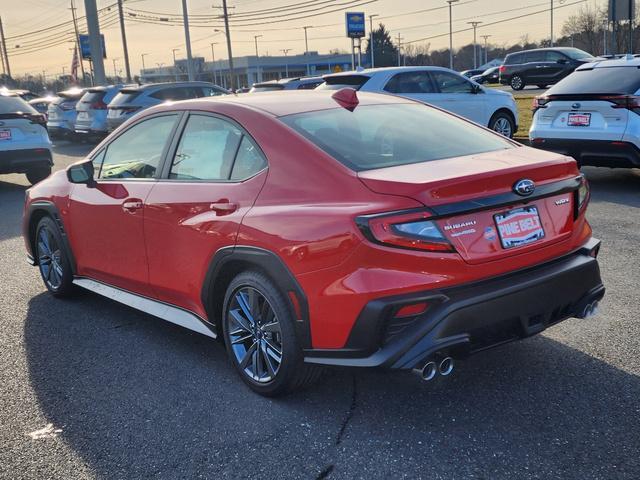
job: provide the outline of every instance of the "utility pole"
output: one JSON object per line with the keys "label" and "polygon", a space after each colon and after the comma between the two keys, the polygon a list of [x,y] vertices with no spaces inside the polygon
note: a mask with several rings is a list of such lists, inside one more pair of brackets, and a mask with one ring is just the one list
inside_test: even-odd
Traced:
{"label": "utility pole", "polygon": [[219,42],[212,42],[211,44],[210,42],[212,57],[212,68],[213,84],[217,84],[216,72],[215,67],[215,59],[214,46]]}
{"label": "utility pole", "polygon": [[[288,62],[285,58],[285,78],[288,78],[289,74],[288,73]],[[292,49],[282,49],[279,51],[283,52],[285,57],[287,57],[288,52]]]}
{"label": "utility pole", "polygon": [[[236,87],[236,81],[234,73],[233,58],[229,25],[229,17],[227,4],[227,0],[222,0],[223,17],[224,21],[226,38],[229,67],[230,82],[232,91],[235,91]],[[214,7],[215,8],[221,8],[219,7]]]}
{"label": "utility pole", "polygon": [[96,2],[96,0],[84,0],[86,20],[88,28],[90,49],[95,81],[97,84],[102,85],[106,82],[103,56],[103,52]]}
{"label": "utility pole", "polygon": [[377,17],[380,15],[378,14],[371,14],[370,16],[369,14],[370,30],[370,35],[369,44],[370,52],[371,68],[375,68],[374,42],[373,25],[373,18]]}
{"label": "utility pole", "polygon": [[172,49],[173,59],[173,66],[175,78],[176,81],[179,81],[178,72],[178,70],[176,64],[176,52],[180,50],[181,49]]}
{"label": "utility pole", "polygon": [[2,67],[2,71],[3,75],[6,75],[5,58],[3,52],[2,54],[2,49],[4,44],[5,43],[0,40],[0,59]]}
{"label": "utility pole", "polygon": [[485,53],[484,58],[484,63],[487,64],[488,62],[488,39],[493,35],[483,35],[480,37],[484,39],[484,49]]}
{"label": "utility pole", "polygon": [[187,0],[182,0],[183,16],[184,29],[185,33],[185,38],[187,57],[187,66],[188,80],[193,82],[194,78],[194,72],[192,58],[192,54],[190,38],[189,25],[187,5]]}
{"label": "utility pole", "polygon": [[466,22],[471,25],[472,25],[474,34],[473,48],[474,52],[474,69],[477,69],[477,37],[476,32],[477,34],[477,28],[479,24],[484,23],[480,21],[472,21],[470,22]]}
{"label": "utility pole", "polygon": [[2,45],[2,52],[1,52],[4,58],[4,64],[6,67],[6,73],[11,79],[11,71],[9,62],[9,58],[7,52],[6,43],[3,26],[1,18],[0,19],[0,38]]}
{"label": "utility pole", "polygon": [[119,58],[113,58],[112,60],[113,64],[114,80],[117,84],[117,77],[118,77],[117,73],[116,62],[118,59]]}
{"label": "utility pole", "polygon": [[452,37],[453,39],[452,20],[452,4],[457,2],[460,0],[446,0],[449,6],[449,61],[449,65],[450,69],[453,69],[453,42]]}
{"label": "utility pole", "polygon": [[146,53],[143,53],[142,55],[141,53],[142,67],[143,72],[145,69],[145,64],[144,57],[150,54]]}
{"label": "utility pole", "polygon": [[308,45],[308,41],[307,30],[314,27],[310,26],[303,26],[305,38],[305,50],[306,64],[307,76],[310,76],[310,67],[308,59],[308,51],[309,53]]}
{"label": "utility pole", "polygon": [[603,30],[603,55],[607,55],[607,33],[609,26],[608,19],[604,19]]}
{"label": "utility pole", "polygon": [[118,0],[118,7],[120,26],[123,45],[123,49],[125,66],[126,78],[128,83],[131,83],[132,79],[131,74],[129,58],[124,19],[123,10],[123,0]]}
{"label": "utility pole", "polygon": [[259,61],[258,42],[258,38],[260,38],[264,36],[262,35],[254,35],[255,48],[256,58],[256,67],[257,71],[256,76],[256,81],[258,82],[262,81],[262,75],[260,69]]}
{"label": "utility pole", "polygon": [[628,49],[628,53],[633,55],[633,38],[634,16],[634,0],[629,0],[629,26]]}
{"label": "utility pole", "polygon": [[76,12],[76,8],[74,4],[74,0],[70,0],[72,16],[73,21],[76,40],[76,45],[78,60],[82,74],[83,84],[86,80],[82,52],[80,42],[79,31],[77,21]]}
{"label": "utility pole", "polygon": [[401,60],[402,54],[401,55],[402,42],[403,38],[402,38],[400,33],[398,33],[398,66],[401,66]]}
{"label": "utility pole", "polygon": [[554,45],[554,0],[551,0],[550,13],[550,46],[553,47]]}

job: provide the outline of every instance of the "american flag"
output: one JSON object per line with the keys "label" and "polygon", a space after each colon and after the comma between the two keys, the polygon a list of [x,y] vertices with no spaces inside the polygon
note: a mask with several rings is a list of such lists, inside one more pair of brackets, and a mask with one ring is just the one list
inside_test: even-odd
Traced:
{"label": "american flag", "polygon": [[77,81],[79,63],[77,45],[74,49],[74,51],[71,66],[71,76],[73,81]]}

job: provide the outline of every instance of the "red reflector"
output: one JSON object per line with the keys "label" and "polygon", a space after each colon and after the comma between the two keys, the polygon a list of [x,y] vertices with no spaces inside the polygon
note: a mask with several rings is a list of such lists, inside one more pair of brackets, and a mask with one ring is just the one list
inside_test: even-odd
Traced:
{"label": "red reflector", "polygon": [[532,143],[536,144],[540,144],[545,142],[545,140],[541,138],[536,138],[532,140]]}
{"label": "red reflector", "polygon": [[350,111],[356,110],[355,109],[359,103],[359,100],[355,89],[346,87],[348,88],[343,88],[335,92],[332,97],[339,105]]}
{"label": "red reflector", "polygon": [[610,143],[612,144],[610,145],[619,146],[626,146],[626,143],[624,142],[614,141]]}
{"label": "red reflector", "polygon": [[416,316],[421,314],[425,312],[428,307],[428,303],[423,302],[409,305],[403,307],[395,314],[395,318]]}

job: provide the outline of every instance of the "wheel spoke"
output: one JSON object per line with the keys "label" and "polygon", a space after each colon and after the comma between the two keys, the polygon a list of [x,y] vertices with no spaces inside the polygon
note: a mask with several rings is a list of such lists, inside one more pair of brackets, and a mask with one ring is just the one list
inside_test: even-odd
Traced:
{"label": "wheel spoke", "polygon": [[259,379],[261,378],[260,367],[260,358],[261,360],[260,349],[258,345],[254,350],[252,357],[252,362],[253,372],[254,378]]}
{"label": "wheel spoke", "polygon": [[282,358],[282,354],[281,350],[277,348],[267,340],[265,340],[265,344],[270,348],[266,349],[267,353],[279,363],[280,363]]}
{"label": "wheel spoke", "polygon": [[252,339],[254,338],[253,334],[250,334],[250,333],[246,335],[232,340],[231,344],[238,344],[243,343],[250,339]]}
{"label": "wheel spoke", "polygon": [[253,317],[251,308],[250,307],[249,299],[247,297],[246,293],[241,291],[236,294],[236,300],[248,321],[252,324],[255,323],[254,317]]}
{"label": "wheel spoke", "polygon": [[280,331],[279,323],[278,321],[274,321],[274,322],[267,323],[261,326],[261,329],[265,332],[279,333]]}
{"label": "wheel spoke", "polygon": [[257,342],[254,342],[251,346],[245,353],[240,363],[240,368],[244,370],[252,359],[252,357],[257,347]]}
{"label": "wheel spoke", "polygon": [[265,343],[261,349],[261,354],[263,358],[263,360],[267,368],[268,373],[270,377],[276,376],[275,375],[275,370],[272,364],[268,354],[267,352],[266,343]]}
{"label": "wheel spoke", "polygon": [[232,319],[236,322],[237,325],[245,331],[248,332],[252,332],[252,328],[250,324],[242,315],[239,310],[235,309],[236,310],[230,310],[230,314]]}
{"label": "wheel spoke", "polygon": [[40,232],[40,243],[45,253],[50,254],[51,250],[48,236],[46,231],[47,230],[43,228]]}

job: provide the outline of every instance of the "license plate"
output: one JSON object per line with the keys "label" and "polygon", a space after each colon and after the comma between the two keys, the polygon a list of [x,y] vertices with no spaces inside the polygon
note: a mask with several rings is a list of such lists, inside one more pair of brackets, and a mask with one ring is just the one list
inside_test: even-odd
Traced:
{"label": "license plate", "polygon": [[56,119],[58,118],[58,114],[54,112],[52,112],[48,114],[48,118],[51,119]]}
{"label": "license plate", "polygon": [[516,247],[528,244],[544,238],[545,234],[541,224],[537,208],[535,207],[524,207],[503,213],[494,216],[502,246],[505,249]]}
{"label": "license plate", "polygon": [[2,129],[4,130],[0,130],[0,140],[11,140],[12,136],[11,130],[7,129]]}
{"label": "license plate", "polygon": [[78,120],[88,120],[90,117],[88,112],[79,112],[78,115]]}
{"label": "license plate", "polygon": [[591,115],[590,113],[571,113],[568,115],[567,126],[587,127],[590,125]]}

